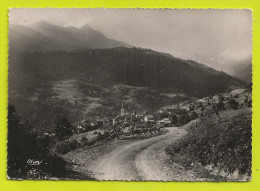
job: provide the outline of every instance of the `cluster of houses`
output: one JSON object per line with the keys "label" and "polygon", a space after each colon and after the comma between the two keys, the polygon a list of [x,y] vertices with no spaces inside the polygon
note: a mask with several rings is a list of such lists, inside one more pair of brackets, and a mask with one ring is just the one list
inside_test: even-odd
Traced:
{"label": "cluster of houses", "polygon": [[[134,111],[133,113],[127,113],[125,108],[123,104],[119,115],[112,119],[105,118],[94,121],[82,120],[77,126],[74,132],[77,133],[81,133],[94,130],[100,128],[104,128],[120,126],[127,126],[131,124],[132,123],[136,124],[138,123],[142,123],[157,124],[155,123],[165,124],[165,126],[170,126],[174,125],[178,126],[178,124],[181,118],[183,112],[179,112],[180,109],[167,109],[158,113],[150,114],[140,114]],[[176,116],[176,120],[175,121],[173,116],[175,112],[176,114],[177,112]]]}
{"label": "cluster of houses", "polygon": [[114,127],[120,124],[121,126],[123,123],[140,122],[155,122],[155,118],[154,115],[148,115],[138,114],[134,111],[133,113],[127,113],[125,108],[124,107],[123,103],[120,114],[113,119],[110,119],[106,118],[95,120],[97,121],[92,121],[84,120],[79,123],[76,128],[75,133],[81,133],[94,130],[99,128]]}
{"label": "cluster of houses", "polygon": [[[189,110],[193,110],[194,105],[190,103],[190,107],[185,109],[180,109],[178,105],[176,108],[166,108],[163,110],[159,112],[151,114],[141,114],[136,112],[128,113],[124,107],[123,103],[122,105],[120,115],[117,116],[113,119],[106,118],[102,118],[94,120],[87,120],[85,119],[75,125],[73,125],[73,133],[77,134],[95,130],[100,129],[109,129],[120,126],[126,127],[130,125],[131,124],[164,124],[164,126],[179,126],[197,117],[188,112]],[[45,133],[44,132],[44,136],[55,136],[55,134]]]}

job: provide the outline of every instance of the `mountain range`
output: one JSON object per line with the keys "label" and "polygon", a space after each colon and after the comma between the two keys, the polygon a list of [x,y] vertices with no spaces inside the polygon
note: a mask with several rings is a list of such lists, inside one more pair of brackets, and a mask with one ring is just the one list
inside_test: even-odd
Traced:
{"label": "mountain range", "polygon": [[141,48],[133,47],[127,43],[110,39],[100,32],[93,30],[88,24],[80,28],[70,27],[63,27],[41,22],[31,27],[21,26],[10,26],[9,37],[9,101],[14,104],[22,115],[34,122],[36,126],[50,126],[52,121],[57,114],[66,114],[73,123],[87,116],[114,117],[120,109],[123,102],[129,110],[156,111],[163,106],[175,103],[181,100],[199,98],[224,92],[238,87],[242,87],[246,85],[243,81],[194,61],[177,58],[169,54]]}
{"label": "mountain range", "polygon": [[[34,52],[57,51],[57,50],[64,51],[70,51],[86,49],[96,49],[121,47],[133,47],[133,45],[128,44],[128,43],[107,38],[104,34],[96,30],[94,30],[87,24],[86,24],[79,28],[73,27],[67,27],[59,26],[48,23],[44,21],[41,21],[31,26],[15,25],[10,25],[9,30],[9,48],[17,51],[30,52]],[[221,71],[223,71],[244,81],[250,82],[252,77],[252,58],[248,57],[242,60],[227,60],[220,57],[209,57],[198,54],[193,54],[192,58],[195,62],[201,63],[211,68]]]}

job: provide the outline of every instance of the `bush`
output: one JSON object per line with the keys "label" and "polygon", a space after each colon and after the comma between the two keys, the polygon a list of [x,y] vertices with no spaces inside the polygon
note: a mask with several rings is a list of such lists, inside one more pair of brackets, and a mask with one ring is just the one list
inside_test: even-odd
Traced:
{"label": "bush", "polygon": [[70,139],[64,140],[59,142],[59,143],[56,144],[56,152],[58,153],[65,154],[76,149],[81,147],[87,145],[88,143],[87,139],[82,141],[83,142],[78,142],[76,139],[72,138]]}
{"label": "bush", "polygon": [[54,127],[56,136],[59,140],[63,140],[71,136],[72,136],[73,132],[73,128],[72,126],[67,119],[66,116],[59,115],[58,117],[57,115],[56,121],[54,123]]}

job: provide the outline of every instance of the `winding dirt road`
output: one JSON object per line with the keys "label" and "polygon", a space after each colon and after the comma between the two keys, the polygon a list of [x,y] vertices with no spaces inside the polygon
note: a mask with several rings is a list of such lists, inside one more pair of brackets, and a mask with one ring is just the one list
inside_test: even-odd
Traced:
{"label": "winding dirt road", "polygon": [[183,170],[181,166],[173,166],[177,164],[170,165],[165,163],[167,157],[164,151],[166,147],[170,144],[174,143],[177,139],[182,138],[187,132],[182,129],[174,127],[170,127],[172,128],[167,128],[169,132],[163,135],[142,140],[138,141],[122,146],[115,150],[103,156],[100,160],[96,161],[95,165],[91,168],[95,179],[100,180],[124,180],[128,181],[133,180],[151,180],[158,181],[162,180],[166,181],[179,180],[194,180],[194,175],[185,170],[185,175],[182,174]]}

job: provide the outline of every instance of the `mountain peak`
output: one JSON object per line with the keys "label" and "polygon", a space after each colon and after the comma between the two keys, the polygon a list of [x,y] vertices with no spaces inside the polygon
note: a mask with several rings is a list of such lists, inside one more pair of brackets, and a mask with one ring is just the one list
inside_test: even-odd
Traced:
{"label": "mountain peak", "polygon": [[42,20],[34,24],[33,25],[32,27],[47,26],[54,26],[54,25],[46,21]]}
{"label": "mountain peak", "polygon": [[91,26],[87,23],[86,23],[79,28],[82,29],[92,30]]}

